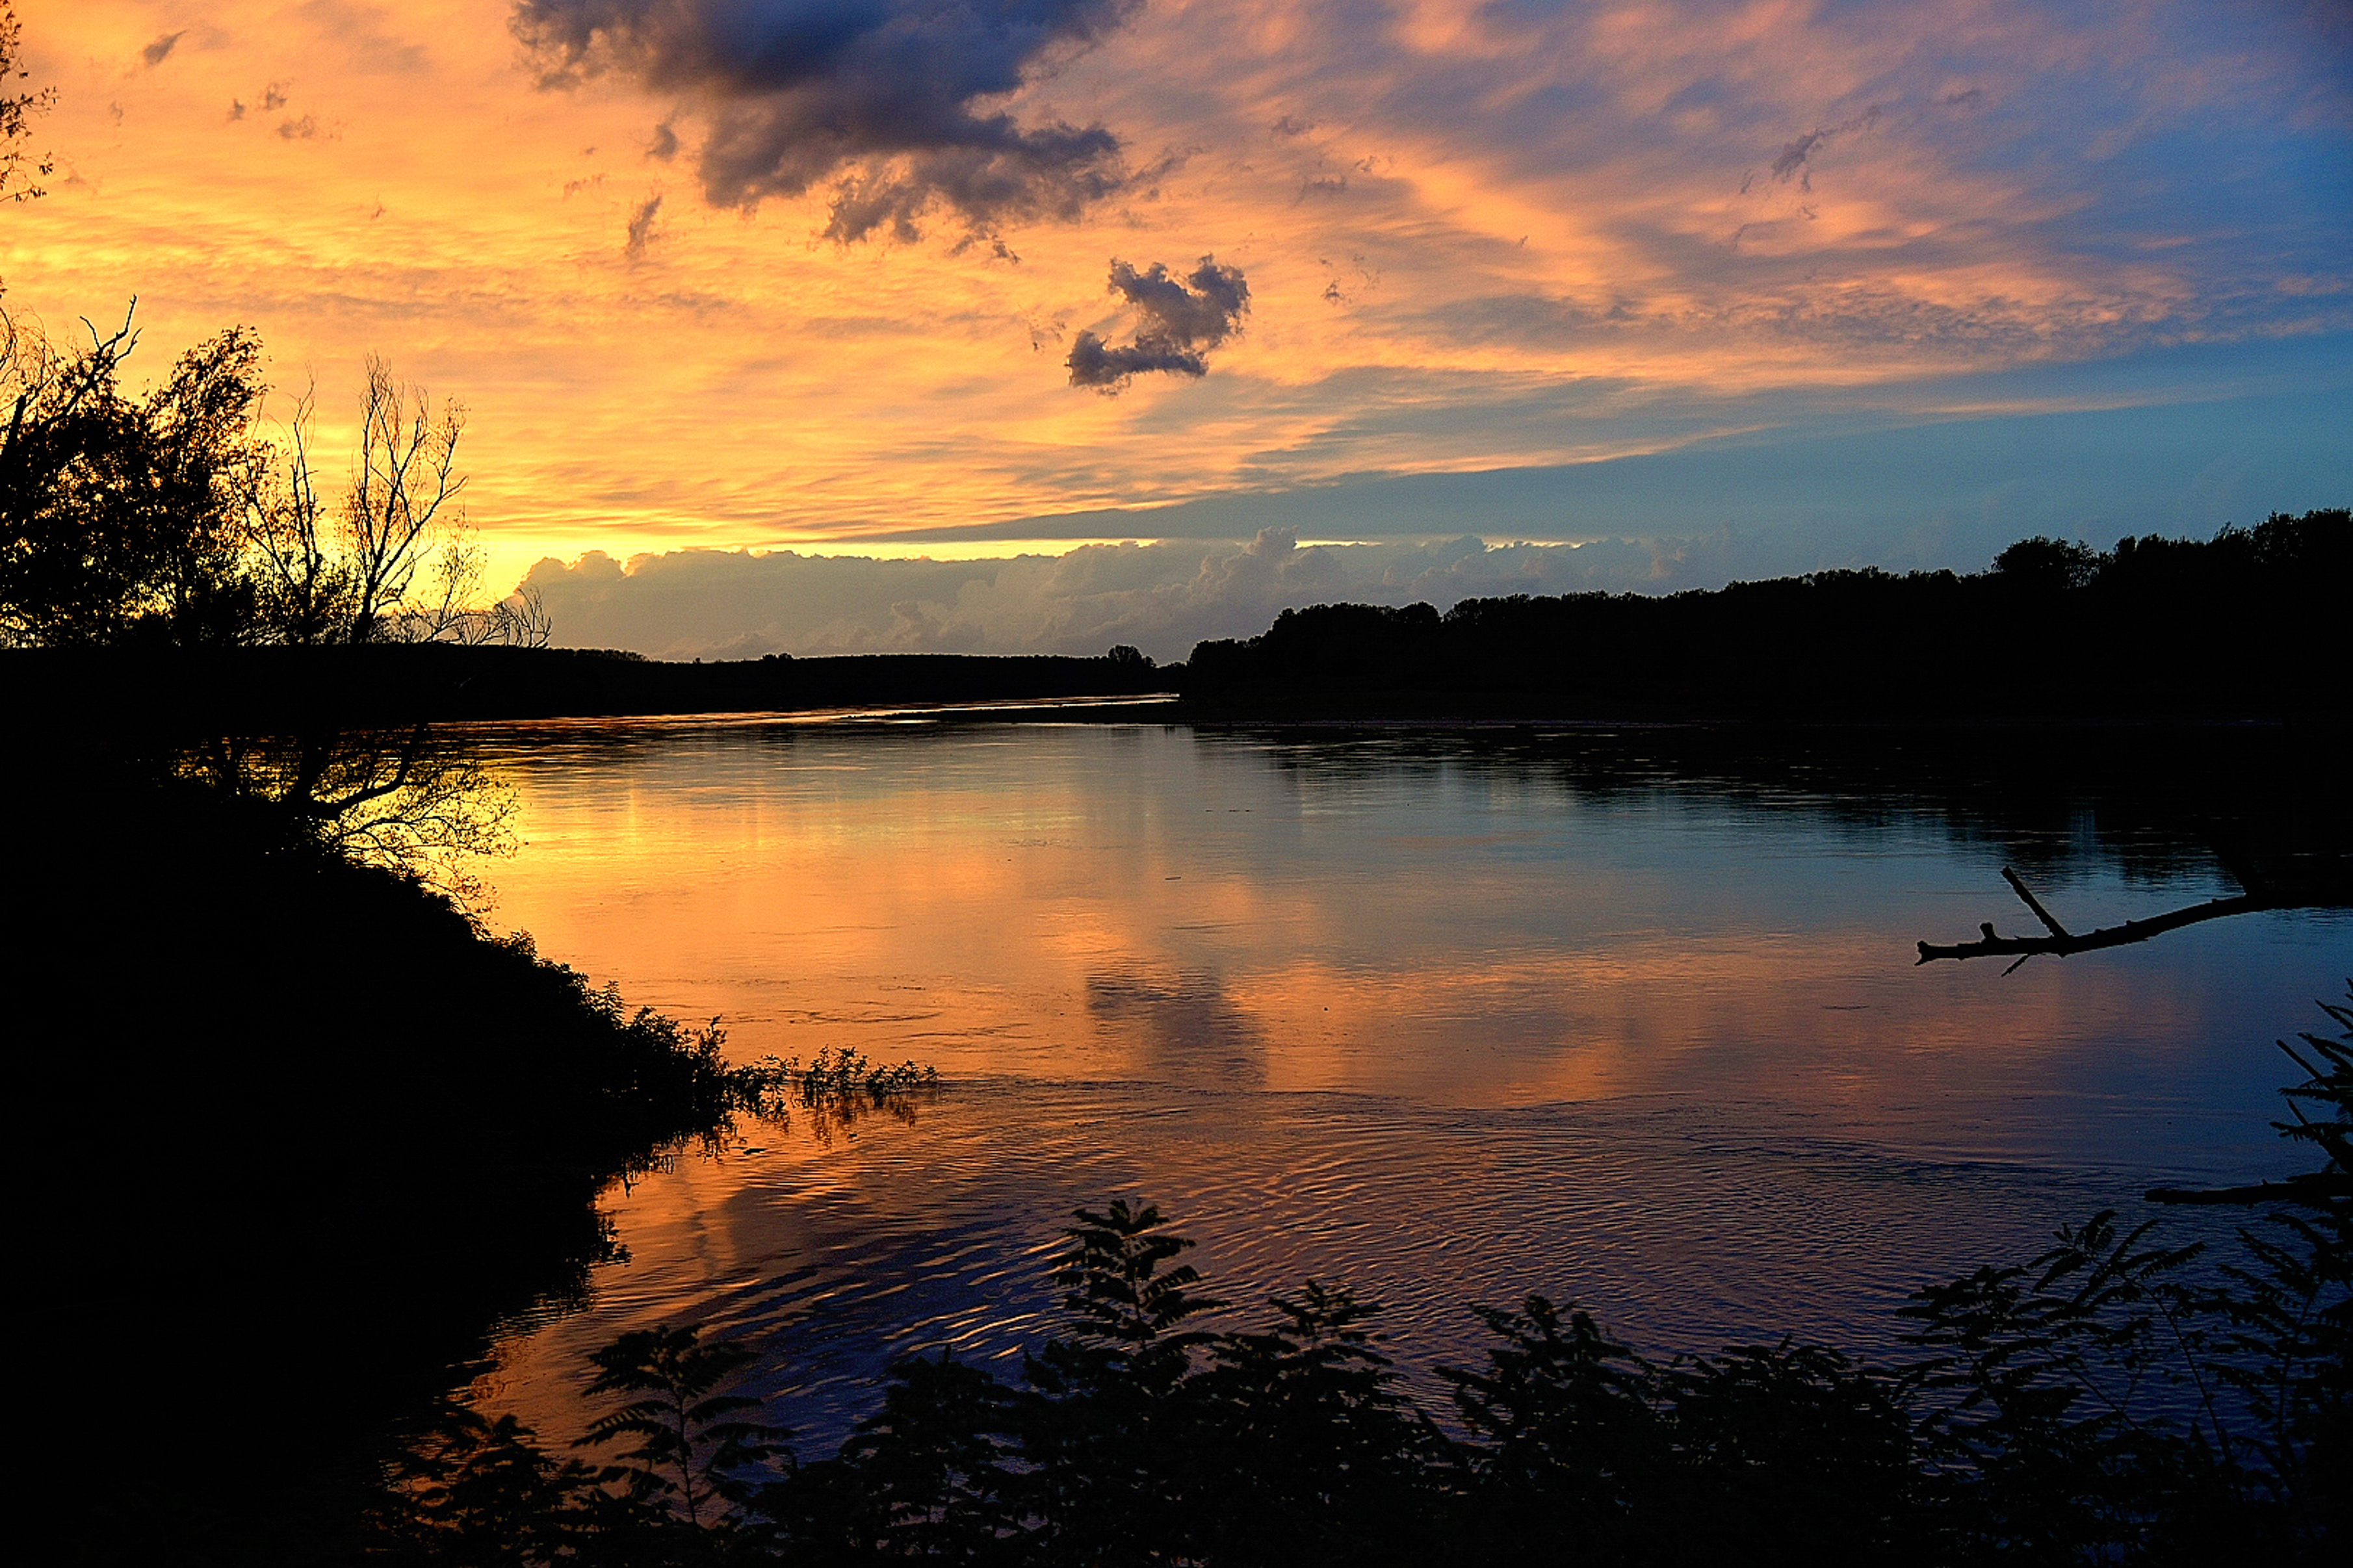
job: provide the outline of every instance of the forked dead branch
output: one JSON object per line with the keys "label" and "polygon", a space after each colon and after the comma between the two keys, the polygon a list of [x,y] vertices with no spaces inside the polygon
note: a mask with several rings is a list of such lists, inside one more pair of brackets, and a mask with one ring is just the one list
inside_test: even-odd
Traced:
{"label": "forked dead branch", "polygon": [[2220,918],[2272,910],[2353,907],[2353,879],[2337,858],[2285,875],[2259,873],[2224,853],[2224,863],[2243,891],[2081,934],[2073,933],[2055,918],[2010,867],[2002,867],[2001,875],[2047,931],[2043,936],[1999,936],[1991,921],[1981,922],[1979,940],[1947,944],[1917,942],[1918,965],[1940,959],[1964,960],[1980,956],[2012,956],[2009,973],[2040,953],[2059,956],[2136,943],[2183,927]]}

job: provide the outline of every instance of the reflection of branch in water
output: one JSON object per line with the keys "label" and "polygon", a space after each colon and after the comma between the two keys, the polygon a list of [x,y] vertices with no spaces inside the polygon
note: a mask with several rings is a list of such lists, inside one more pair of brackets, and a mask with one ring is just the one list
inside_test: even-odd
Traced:
{"label": "reflection of branch in water", "polygon": [[789,1123],[791,1108],[797,1106],[807,1114],[808,1128],[820,1142],[829,1144],[837,1131],[854,1138],[856,1123],[866,1115],[879,1112],[909,1126],[916,1121],[918,1105],[935,1100],[941,1084],[936,1067],[921,1067],[910,1060],[895,1066],[878,1066],[849,1047],[820,1052],[805,1069],[795,1058],[768,1058],[750,1071],[759,1079],[757,1107],[762,1117],[781,1125]]}

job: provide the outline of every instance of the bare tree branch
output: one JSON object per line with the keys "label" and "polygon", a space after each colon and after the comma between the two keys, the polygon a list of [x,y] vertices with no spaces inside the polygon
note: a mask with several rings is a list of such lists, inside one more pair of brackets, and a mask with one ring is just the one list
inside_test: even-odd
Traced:
{"label": "bare tree branch", "polygon": [[1948,944],[1918,942],[1919,965],[1941,959],[1963,960],[1982,956],[2013,956],[2012,969],[2036,954],[2059,956],[2136,943],[2168,931],[2211,920],[2271,910],[2353,907],[2353,880],[2340,858],[2328,856],[2292,870],[2262,874],[2226,859],[2226,865],[2245,891],[2078,935],[2071,932],[2052,915],[2011,868],[2002,867],[2001,875],[2045,929],[2045,936],[2000,937],[1991,922],[1981,923],[1979,940]]}
{"label": "bare tree branch", "polygon": [[2011,868],[2006,866],[2002,869],[2002,876],[2053,937],[2063,942],[2071,942],[2074,940],[2065,929],[2043,906]]}
{"label": "bare tree branch", "polygon": [[2041,953],[2060,956],[2138,942],[2173,930],[2215,919],[2265,910],[2293,906],[2273,898],[2248,893],[2216,900],[2079,935],[2071,934],[2040,902],[2011,869],[2005,866],[2002,875],[2049,931],[2047,936],[2003,937],[1997,934],[1991,922],[1981,923],[1978,941],[1940,945],[1923,941],[1917,943],[1921,965],[1938,959],[1962,960],[1981,956],[2016,956],[2020,961]]}
{"label": "bare tree branch", "polygon": [[396,381],[382,358],[369,358],[360,448],[344,513],[355,573],[353,641],[367,641],[380,634],[383,620],[401,607],[430,546],[437,519],[464,488],[467,479],[455,471],[456,454],[464,424],[464,407],[453,402],[444,404],[438,416],[426,392]]}

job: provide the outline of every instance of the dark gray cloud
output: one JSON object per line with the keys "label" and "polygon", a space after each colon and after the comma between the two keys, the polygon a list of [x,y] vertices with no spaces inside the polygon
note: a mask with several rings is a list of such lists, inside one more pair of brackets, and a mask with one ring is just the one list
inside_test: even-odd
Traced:
{"label": "dark gray cloud", "polygon": [[1206,374],[1206,353],[1239,331],[1250,307],[1249,289],[1241,270],[1205,257],[1191,273],[1180,280],[1161,262],[1141,272],[1121,259],[1111,262],[1109,290],[1124,298],[1138,321],[1134,342],[1124,345],[1108,344],[1091,331],[1081,331],[1067,361],[1071,384],[1115,391],[1135,374],[1164,372],[1197,377]]}
{"label": "dark gray cloud", "polygon": [[610,72],[681,100],[705,121],[698,174],[713,205],[748,208],[771,196],[797,197],[823,184],[834,187],[828,236],[846,243],[881,233],[913,241],[928,214],[944,209],[975,233],[1010,220],[1068,217],[1125,187],[1120,140],[1103,126],[1022,125],[1002,110],[982,107],[1121,24],[1140,0],[516,0],[512,24],[553,87]]}
{"label": "dark gray cloud", "polygon": [[185,36],[185,29],[181,31],[160,35],[142,50],[142,58],[147,67],[152,68],[159,66],[171,56],[181,38]]}
{"label": "dark gray cloud", "polygon": [[1772,177],[1778,181],[1786,182],[1794,174],[1804,171],[1813,151],[1829,132],[1818,128],[1788,143],[1771,165]]}
{"label": "dark gray cloud", "polygon": [[1872,104],[1860,114],[1834,126],[1820,127],[1787,143],[1769,168],[1773,180],[1786,184],[1795,175],[1801,190],[1811,192],[1811,161],[1831,141],[1873,127],[1887,111],[1888,105]]}

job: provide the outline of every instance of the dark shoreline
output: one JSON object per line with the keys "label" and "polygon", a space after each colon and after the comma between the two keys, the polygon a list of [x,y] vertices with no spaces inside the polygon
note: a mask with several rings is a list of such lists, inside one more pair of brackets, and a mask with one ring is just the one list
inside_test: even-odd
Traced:
{"label": "dark shoreline", "polygon": [[343,1563],[361,1558],[385,1454],[484,1353],[500,1321],[576,1297],[611,1242],[595,1204],[607,1184],[724,1124],[741,1094],[714,1046],[664,1018],[638,1015],[520,940],[496,940],[431,889],[291,837],[269,812],[103,761],[66,773],[11,769],[0,789],[16,822],[21,935],[10,945],[22,1165],[45,1178],[18,1228],[45,1438],[37,1449],[37,1491],[89,1520],[68,1561],[208,1564]]}

